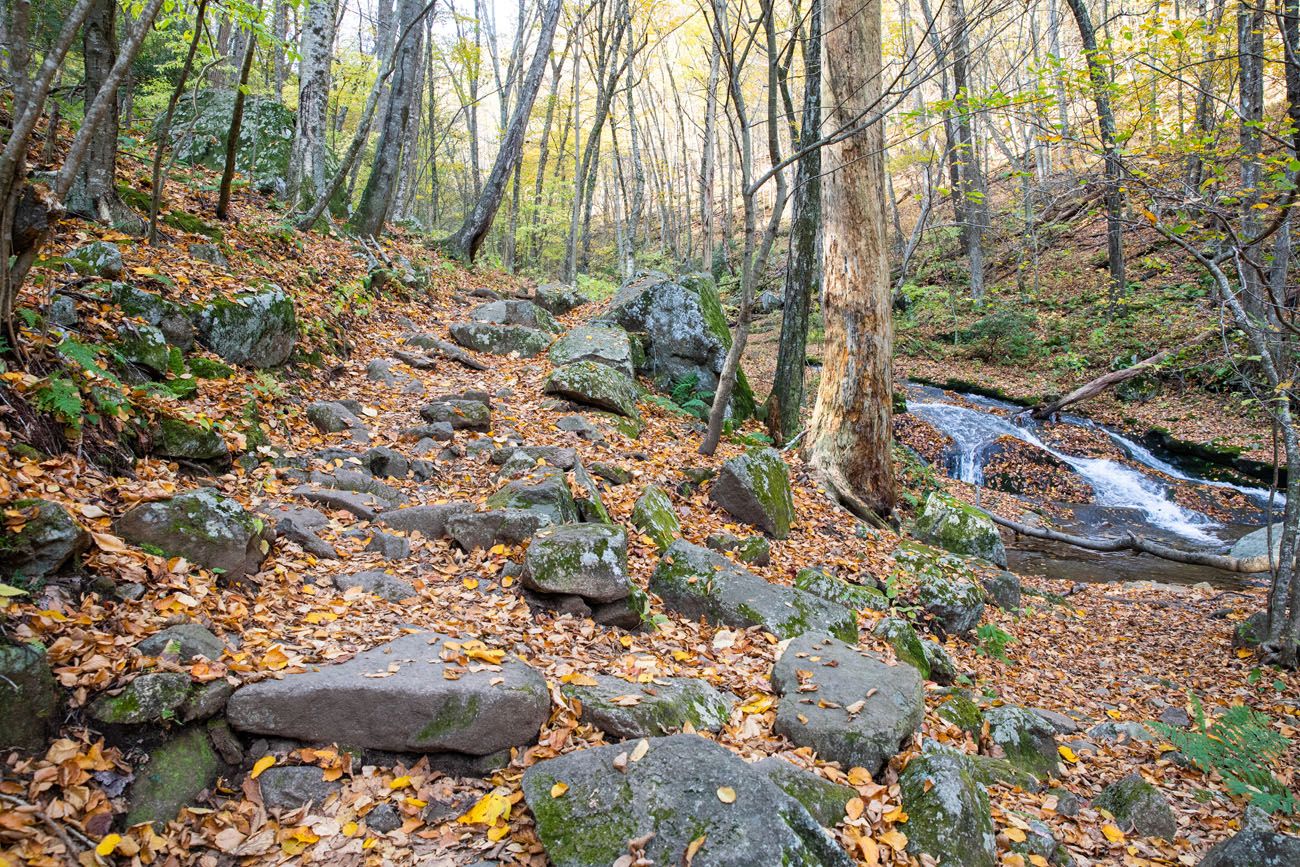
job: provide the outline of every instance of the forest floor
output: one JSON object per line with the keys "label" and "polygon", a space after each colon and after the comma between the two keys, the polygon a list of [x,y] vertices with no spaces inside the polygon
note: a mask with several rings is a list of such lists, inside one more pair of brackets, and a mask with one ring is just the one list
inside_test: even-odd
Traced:
{"label": "forest floor", "polygon": [[[202,485],[215,486],[255,511],[284,500],[293,483],[268,463],[237,465],[219,477],[201,477],[174,463],[144,459],[128,474],[98,469],[77,449],[47,457],[19,456],[27,431],[0,416],[0,502],[35,496],[57,500],[95,534],[87,569],[97,578],[145,585],[141,597],[125,602],[104,591],[16,600],[1,616],[10,638],[43,642],[71,704],[58,739],[43,756],[3,758],[0,862],[14,865],[299,863],[463,865],[481,861],[543,865],[545,858],[520,790],[522,769],[542,759],[601,743],[604,735],[577,720],[557,687],[581,675],[616,674],[632,680],[683,674],[703,678],[743,698],[717,739],[747,760],[780,754],[831,779],[854,783],[863,802],[834,832],[861,864],[906,864],[907,815],[899,809],[898,773],[927,737],[975,751],[976,741],[935,714],[939,696],[932,683],[922,732],[876,779],[825,763],[774,734],[769,670],[778,647],[763,631],[714,628],[668,612],[653,631],[625,632],[584,619],[530,611],[503,570],[519,549],[464,553],[444,540],[412,538],[412,557],[388,563],[343,532],[366,524],[340,511],[322,535],[340,551],[341,562],[320,562],[291,543],[274,544],[252,591],[223,587],[209,572],[127,546],[112,533],[112,520],[136,503]],[[341,659],[416,627],[477,639],[525,659],[545,675],[555,701],[537,745],[517,752],[509,766],[485,779],[445,777],[420,763],[347,769],[342,794],[322,807],[279,813],[263,808],[258,783],[242,772],[221,781],[205,803],[158,830],[138,825],[96,856],[121,806],[119,783],[135,761],[86,726],[81,710],[96,693],[122,686],[153,662],[135,648],[144,637],[184,619],[205,623],[230,647],[222,659],[186,669],[197,680],[258,681]],[[228,271],[187,259],[179,242],[206,240],[172,230],[174,245],[151,249],[72,220],[60,224],[52,246],[58,252],[102,236],[122,243],[128,279],[167,292],[201,296],[232,292],[256,274],[292,289],[312,349],[345,338],[348,352],[320,364],[203,382],[185,409],[214,422],[233,447],[241,444],[252,416],[274,447],[300,454],[347,442],[347,434],[322,435],[306,420],[305,406],[314,399],[361,400],[374,445],[410,451],[397,432],[417,421],[422,397],[366,379],[368,361],[389,358],[403,331],[441,332],[472,303],[468,289],[514,287],[508,276],[452,268],[408,238],[384,242],[386,250],[432,266],[427,293],[370,299],[357,289],[366,264],[344,239],[288,232],[261,199],[241,193],[220,240],[231,262]],[[1261,593],[1158,586],[1075,585],[1026,577],[1025,588],[1040,592],[1019,616],[991,608],[985,616],[1012,637],[1001,657],[987,643],[946,642],[981,705],[1012,703],[1066,713],[1083,729],[1108,721],[1148,722],[1198,696],[1213,713],[1240,702],[1272,717],[1275,731],[1292,738],[1300,728],[1300,679],[1292,672],[1251,676],[1254,663],[1229,649],[1234,625],[1261,606]],[[1044,821],[1080,864],[1189,865],[1240,826],[1244,801],[1228,794],[1224,779],[1175,762],[1163,740],[1108,742],[1065,734],[1059,786],[1085,800],[1077,812],[1062,808],[1063,795],[994,786],[990,793],[1002,864],[1032,863],[1008,850],[1034,817]],[[701,544],[711,532],[740,529],[698,489],[677,490],[690,468],[715,467],[742,449],[730,440],[708,459],[699,455],[697,422],[643,403],[647,429],[636,441],[613,432],[600,444],[557,429],[558,412],[544,407],[541,384],[551,367],[544,357],[532,360],[491,359],[481,374],[449,363],[429,372],[396,366],[434,394],[473,388],[511,393],[496,403],[494,438],[575,447],[584,463],[607,461],[629,469],[633,481],[601,492],[615,520],[625,525],[642,486],[654,482],[671,492],[687,539]],[[793,452],[789,456],[797,521],[789,539],[772,543],[772,564],[753,570],[771,582],[788,583],[806,565],[885,578],[897,536],[868,532],[828,501]],[[1085,799],[1130,773],[1140,773],[1168,796],[1180,823],[1175,841],[1127,836]],[[484,499],[494,487],[494,468],[483,458],[439,459],[437,481],[399,483],[411,504]],[[398,604],[332,588],[332,573],[383,568],[414,585],[419,596]],[[513,802],[506,833],[457,818],[493,790]],[[648,539],[631,537],[629,555],[635,580],[643,588],[658,557]],[[214,195],[176,186],[172,208],[209,214]],[[366,815],[383,803],[398,809],[402,826],[384,834],[367,826]],[[274,761],[338,767],[337,753],[299,750]],[[870,632],[878,613],[861,613],[861,644],[889,658],[893,652]],[[98,338],[114,326],[106,307],[84,319],[85,339]],[[1300,752],[1293,748],[1276,770],[1283,783],[1295,788]],[[71,280],[47,268],[40,294]],[[439,818],[424,811],[432,803],[459,805]],[[569,325],[591,314],[582,308],[563,318]],[[264,758],[250,747],[242,771]],[[23,374],[9,373],[9,387],[23,388]]]}

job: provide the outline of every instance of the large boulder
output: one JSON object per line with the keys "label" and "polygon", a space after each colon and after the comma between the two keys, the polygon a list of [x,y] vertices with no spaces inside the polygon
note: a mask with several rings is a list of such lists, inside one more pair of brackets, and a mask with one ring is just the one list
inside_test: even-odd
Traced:
{"label": "large boulder", "polygon": [[917,669],[923,678],[930,679],[931,673],[928,659],[923,643],[910,622],[900,617],[886,617],[877,622],[872,633],[889,643],[899,661],[903,662]]}
{"label": "large boulder", "polygon": [[697,730],[719,731],[729,718],[733,697],[718,690],[703,680],[696,678],[660,678],[651,683],[641,684],[606,675],[598,675],[594,684],[566,684],[562,689],[565,695],[580,700],[582,707],[582,718],[612,738],[623,739],[664,736],[689,724]]}
{"label": "large boulder", "polygon": [[194,327],[183,306],[157,295],[124,283],[113,283],[110,288],[110,294],[113,300],[125,314],[143,319],[147,323],[158,328],[168,343],[188,352],[194,344]]}
{"label": "large boulder", "polygon": [[128,796],[129,808],[124,824],[128,826],[150,821],[157,827],[174,819],[178,812],[214,784],[223,766],[203,726],[191,726],[152,750],[143,768],[137,768]]}
{"label": "large boulder", "polygon": [[552,341],[553,335],[535,328],[515,325],[501,325],[479,322],[462,322],[450,325],[448,330],[451,337],[459,345],[478,352],[495,355],[507,355],[516,354],[520,357],[530,358],[541,354]]}
{"label": "large boulder", "polygon": [[564,473],[556,468],[543,466],[509,482],[487,498],[486,504],[490,509],[507,510],[511,509],[529,511],[538,515],[544,524],[564,524],[577,523],[580,518],[576,503],[570,490]]}
{"label": "large boulder", "polygon": [[683,734],[647,740],[648,748],[636,762],[626,760],[627,748],[618,744],[582,750],[532,765],[524,774],[522,788],[548,858],[555,867],[583,867],[612,864],[627,854],[630,840],[645,839],[644,854],[649,862],[666,865],[688,863],[687,851],[693,849],[692,867],[773,867],[796,864],[806,867],[848,867],[853,861],[797,800],[784,793],[764,772],[736,757],[726,748],[697,735]]}
{"label": "large boulder", "polygon": [[725,462],[709,493],[710,499],[739,520],[756,527],[778,539],[787,539],[794,517],[794,509],[789,480],[789,468],[774,449],[765,447],[752,449]]}
{"label": "large boulder", "polygon": [[661,552],[666,550],[681,535],[681,527],[668,494],[659,486],[651,484],[646,486],[641,495],[635,503],[631,516],[632,523],[639,531],[651,539]]}
{"label": "large boulder", "polygon": [[1294,867],[1300,863],[1300,837],[1284,835],[1267,828],[1247,828],[1210,849],[1199,863],[1197,867]]}
{"label": "large boulder", "polygon": [[850,583],[819,568],[803,568],[797,573],[793,582],[794,587],[855,610],[868,609],[880,611],[887,610],[890,605],[888,598],[876,587]]}
{"label": "large boulder", "polygon": [[[1279,560],[1283,525],[1280,521],[1270,527],[1262,527],[1244,536],[1235,543],[1230,551],[1230,555],[1243,560],[1243,571],[1254,572],[1268,572],[1273,564]],[[1271,537],[1271,552],[1268,544]]]}
{"label": "large boulder", "polygon": [[170,556],[181,556],[207,569],[220,572],[223,577],[238,580],[258,571],[275,537],[274,531],[267,522],[244,509],[239,503],[210,488],[200,488],[166,500],[139,504],[124,514],[115,524],[118,535],[136,544],[151,546]]}
{"label": "large boulder", "polygon": [[552,283],[539,286],[536,290],[534,299],[536,304],[554,315],[562,315],[569,312],[586,303],[587,299],[577,290],[569,285]]}
{"label": "large boulder", "polygon": [[[640,338],[645,348],[644,370],[660,388],[667,388],[684,381],[692,381],[701,392],[715,392],[732,338],[714,281],[707,274],[690,274],[674,280],[660,273],[647,273],[625,284],[613,298],[608,311],[601,319],[618,325]],[[755,407],[753,394],[742,371],[738,371],[731,411],[741,418],[753,415]]]}
{"label": "large boulder", "polygon": [[986,512],[940,492],[933,492],[928,497],[921,515],[917,518],[914,530],[918,539],[957,554],[981,558],[1004,568],[1007,564],[1005,546],[995,524]]}
{"label": "large boulder", "polygon": [[939,863],[975,867],[994,867],[997,863],[996,845],[987,791],[979,782],[972,762],[963,754],[926,743],[928,749],[921,755],[911,760],[899,778],[903,808],[909,817],[906,827],[908,853],[918,858],[927,854]]}
{"label": "large boulder", "polygon": [[59,691],[44,650],[36,645],[0,646],[0,751],[11,749],[33,751],[42,749],[58,713],[60,704]]}
{"label": "large boulder", "polygon": [[1110,811],[1121,830],[1144,836],[1157,837],[1172,841],[1178,833],[1177,819],[1166,797],[1161,791],[1135,772],[1107,786],[1093,801],[1093,807]]}
{"label": "large boulder", "polygon": [[931,619],[931,623],[943,633],[961,637],[967,635],[977,627],[985,607],[985,597],[983,589],[975,583],[945,576],[927,575],[918,590],[918,603]]}
{"label": "large boulder", "polygon": [[740,627],[758,626],[781,638],[790,638],[812,631],[827,632],[846,641],[857,641],[857,616],[850,609],[795,588],[772,584],[740,567],[718,553],[679,539],[667,549],[651,577],[650,590],[659,595],[667,606],[692,619],[702,617],[712,623]]}
{"label": "large boulder", "polygon": [[[544,678],[521,660],[470,642],[457,642],[435,632],[407,634],[342,662],[249,685],[237,690],[226,708],[230,725],[248,733],[288,738],[309,743],[337,743],[366,749],[418,753],[447,752],[483,756],[534,742],[549,713],[550,701]],[[501,653],[497,665],[482,665],[481,661],[496,660]]]}
{"label": "large boulder", "polygon": [[1056,775],[1059,770],[1059,754],[1053,726],[1038,713],[1021,707],[1006,705],[987,710],[983,715],[989,727],[989,738],[1012,764],[1044,780]]}
{"label": "large boulder", "polygon": [[570,330],[552,345],[548,353],[549,358],[557,367],[581,361],[589,361],[609,366],[631,378],[635,375],[631,342],[626,331],[616,326],[580,325]]}
{"label": "large boulder", "polygon": [[276,287],[272,286],[259,291],[241,294],[232,299],[217,298],[199,310],[194,320],[199,341],[229,363],[255,368],[270,368],[284,364],[293,352],[297,337],[297,327],[294,303],[288,294]]}
{"label": "large boulder", "polygon": [[22,515],[18,519],[8,516],[0,526],[0,574],[5,582],[22,587],[34,587],[71,566],[90,545],[91,538],[88,532],[78,525],[64,507],[51,501],[38,499],[21,499],[8,504],[6,511]]}
{"label": "large boulder", "polygon": [[221,435],[214,429],[189,420],[175,417],[160,417],[154,430],[154,435],[151,452],[162,457],[225,466],[230,461],[230,450]]}
{"label": "large boulder", "polygon": [[539,593],[577,595],[590,602],[603,603],[613,602],[627,597],[631,591],[627,559],[627,536],[621,528],[600,524],[571,524],[541,530],[534,536],[525,553],[522,584]]}
{"label": "large boulder", "polygon": [[801,746],[811,747],[825,761],[838,761],[842,767],[863,767],[875,775],[920,726],[925,711],[923,681],[914,668],[904,665],[889,665],[876,657],[828,636],[809,633],[791,640],[771,672],[773,687],[781,696],[774,731]]}
{"label": "large boulder", "polygon": [[494,508],[484,511],[459,511],[449,516],[446,521],[446,533],[465,551],[490,548],[498,544],[517,545],[527,542],[538,530],[553,523],[542,511],[528,508]]}
{"label": "large boulder", "polygon": [[556,335],[563,329],[547,311],[529,300],[511,300],[495,300],[477,306],[470,311],[470,317],[473,321],[497,325],[523,326]]}
{"label": "large boulder", "polygon": [[636,403],[640,393],[634,380],[614,368],[592,361],[578,361],[555,369],[545,382],[544,391],[584,405],[606,410],[631,418],[640,418]]}

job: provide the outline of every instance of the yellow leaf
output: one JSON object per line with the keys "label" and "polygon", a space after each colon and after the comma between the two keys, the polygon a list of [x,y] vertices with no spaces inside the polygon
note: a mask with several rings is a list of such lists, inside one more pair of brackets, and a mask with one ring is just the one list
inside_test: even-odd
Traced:
{"label": "yellow leaf", "polygon": [[865,802],[859,797],[853,797],[846,803],[845,812],[850,820],[856,820],[861,816],[865,808]]}
{"label": "yellow leaf", "polygon": [[314,843],[319,841],[319,836],[315,834],[306,826],[300,826],[291,835],[292,839],[296,840],[302,843],[309,844]]}
{"label": "yellow leaf", "polygon": [[511,804],[508,798],[495,792],[490,792],[482,798],[466,813],[458,818],[458,822],[462,824],[474,824],[495,825],[499,819],[509,819]]}
{"label": "yellow leaf", "polygon": [[908,815],[901,806],[898,806],[883,815],[884,821],[895,824],[901,824],[908,822]]}
{"label": "yellow leaf", "polygon": [[478,579],[468,577],[463,579],[462,578],[462,583],[465,588],[471,590],[476,589],[479,585]]}
{"label": "yellow leaf", "polygon": [[505,824],[499,824],[489,828],[487,835],[489,840],[495,842],[500,840],[508,834],[510,828]]}
{"label": "yellow leaf", "polygon": [[350,821],[344,824],[341,829],[341,833],[345,836],[350,837],[354,836],[357,832],[359,828],[358,822]]}
{"label": "yellow leaf", "polygon": [[284,669],[288,664],[289,659],[278,645],[273,647],[264,654],[261,661],[262,667],[273,671]]}
{"label": "yellow leaf", "polygon": [[503,544],[498,544],[490,547],[490,553],[493,555],[504,555],[506,552],[506,546]]}
{"label": "yellow leaf", "polygon": [[1067,762],[1072,764],[1078,762],[1079,758],[1072,748],[1066,745],[1058,745],[1058,751],[1061,757]]}
{"label": "yellow leaf", "polygon": [[870,772],[863,768],[859,767],[854,767],[849,770],[848,775],[849,782],[853,785],[859,786],[868,784],[872,782],[872,776]]}
{"label": "yellow leaf", "polygon": [[599,684],[593,677],[581,673],[575,672],[561,676],[561,682],[582,686],[595,686]]}
{"label": "yellow leaf", "polygon": [[1117,720],[1121,720],[1122,716],[1121,712],[1115,709],[1107,709],[1106,714],[1112,719]]}
{"label": "yellow leaf", "polygon": [[363,850],[367,850],[375,846],[378,841],[377,838],[369,837],[364,841],[362,846]]}
{"label": "yellow leaf", "polygon": [[1023,855],[1016,853],[1003,855],[1002,863],[1003,867],[1025,867],[1025,861]]}
{"label": "yellow leaf", "polygon": [[1236,652],[1237,658],[1247,658],[1253,655],[1253,651],[1248,648],[1239,648]]}
{"label": "yellow leaf", "polygon": [[1044,856],[1036,854],[1029,854],[1029,862],[1036,867],[1049,867],[1049,862]]}
{"label": "yellow leaf", "polygon": [[863,835],[857,838],[857,845],[862,859],[868,867],[875,867],[880,864],[879,857],[879,848],[875,841],[868,836]]}
{"label": "yellow leaf", "polygon": [[266,755],[257,760],[250,774],[250,778],[255,779],[261,775],[264,771],[276,764],[276,758],[272,755]]}
{"label": "yellow leaf", "polygon": [[425,800],[413,797],[406,797],[403,802],[408,805],[417,808],[422,808],[427,806],[428,802]]}
{"label": "yellow leaf", "polygon": [[685,853],[685,863],[689,866],[692,860],[706,841],[707,835],[701,835],[690,842]]}
{"label": "yellow leaf", "polygon": [[91,535],[97,547],[105,551],[112,553],[121,553],[128,550],[127,546],[123,540],[116,536],[110,534],[98,532],[92,532]]}
{"label": "yellow leaf", "polygon": [[648,753],[650,745],[648,740],[644,738],[637,743],[629,757],[631,762],[638,762]]}
{"label": "yellow leaf", "polygon": [[1101,829],[1105,837],[1112,842],[1119,842],[1125,839],[1125,833],[1117,826],[1113,824],[1104,824]]}
{"label": "yellow leaf", "polygon": [[390,782],[389,787],[393,790],[409,787],[411,784],[411,780],[409,776],[404,775],[396,778]]}
{"label": "yellow leaf", "polygon": [[770,696],[756,695],[750,699],[747,703],[741,706],[741,710],[746,713],[762,713],[768,710],[774,704],[774,698]]}
{"label": "yellow leaf", "polygon": [[1014,827],[1010,827],[1004,830],[1004,833],[1006,837],[1013,842],[1021,843],[1026,841],[1027,837],[1026,833],[1021,829]]}
{"label": "yellow leaf", "polygon": [[104,837],[96,847],[95,851],[98,856],[105,857],[111,855],[115,850],[122,839],[120,835],[115,833],[111,833]]}
{"label": "yellow leaf", "polygon": [[482,641],[472,640],[463,643],[461,650],[468,659],[475,659],[492,664],[500,664],[504,659],[505,651],[501,649],[490,649]]}
{"label": "yellow leaf", "polygon": [[558,798],[563,796],[567,792],[569,788],[567,784],[558,780],[550,789],[551,798]]}
{"label": "yellow leaf", "polygon": [[733,788],[724,786],[717,789],[716,793],[719,800],[727,805],[735,802],[737,796],[735,791]]}
{"label": "yellow leaf", "polygon": [[879,835],[877,839],[896,851],[901,853],[905,850],[908,839],[904,833],[895,829],[892,829]]}

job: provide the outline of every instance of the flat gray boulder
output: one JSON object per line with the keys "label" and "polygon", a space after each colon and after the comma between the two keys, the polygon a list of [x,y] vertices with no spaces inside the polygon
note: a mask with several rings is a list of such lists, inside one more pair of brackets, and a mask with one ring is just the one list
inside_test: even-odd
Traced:
{"label": "flat gray boulder", "polygon": [[339,402],[323,401],[317,401],[308,405],[306,413],[308,418],[319,431],[326,433],[334,433],[348,431],[358,431],[365,432],[365,426],[361,419],[356,415],[345,405]]}
{"label": "flat gray boulder", "polygon": [[298,544],[304,551],[322,559],[338,559],[339,555],[332,545],[322,539],[318,533],[329,526],[329,518],[319,511],[310,507],[278,506],[268,512],[268,519],[274,523],[277,536]]}
{"label": "flat gray boulder", "polygon": [[627,853],[629,840],[646,839],[644,854],[650,862],[665,865],[683,864],[692,842],[702,839],[689,863],[694,867],[780,867],[793,864],[809,867],[848,867],[854,862],[801,804],[786,793],[759,770],[740,759],[724,747],[696,735],[685,734],[648,740],[649,748],[635,763],[627,758],[628,746],[621,744],[586,749],[535,764],[524,773],[522,788],[547,856],[556,867],[588,867],[612,864]]}
{"label": "flat gray boulder", "polygon": [[613,602],[627,597],[631,590],[627,559],[627,536],[621,528],[602,524],[570,524],[540,530],[532,539],[525,553],[522,582],[526,587],[542,593],[576,595],[590,602],[603,603]]}
{"label": "flat gray boulder", "polygon": [[139,504],[124,514],[115,524],[116,533],[134,544],[152,546],[171,556],[181,556],[207,569],[220,572],[223,577],[236,580],[258,571],[275,538],[275,532],[267,521],[249,512],[239,503],[210,488],[200,488],[169,499]]}
{"label": "flat gray boulder", "polygon": [[479,352],[495,355],[516,355],[526,358],[534,357],[545,351],[553,339],[553,335],[535,328],[515,325],[499,325],[481,322],[464,322],[451,324],[448,330],[453,340],[461,346]]}
{"label": "flat gray boulder", "polygon": [[1300,864],[1300,837],[1284,835],[1267,828],[1247,828],[1209,850],[1199,863],[1197,867],[1293,867]]}
{"label": "flat gray boulder", "polygon": [[617,369],[592,361],[578,361],[556,368],[545,382],[543,389],[545,393],[555,395],[585,405],[612,412],[630,418],[640,418],[636,403],[640,393],[635,381]]}
{"label": "flat gray boulder", "polygon": [[411,506],[387,512],[378,518],[378,523],[391,529],[408,533],[417,532],[429,539],[444,538],[447,534],[447,523],[453,516],[473,511],[473,506],[468,503],[447,503],[442,504]]}
{"label": "flat gray boulder", "polygon": [[586,303],[587,299],[573,286],[564,284],[553,283],[540,285],[535,292],[535,303],[553,315],[562,315],[569,312]]}
{"label": "flat gray boulder", "polygon": [[[1270,527],[1262,527],[1244,536],[1234,544],[1230,551],[1230,555],[1243,560],[1244,571],[1253,572],[1268,572],[1272,564],[1279,560],[1283,525],[1281,521]],[[1270,535],[1272,543],[1270,555],[1269,543]]]}
{"label": "flat gray boulder", "polygon": [[626,330],[615,326],[579,325],[567,332],[551,346],[548,356],[555,365],[561,366],[580,361],[590,361],[610,367],[630,378],[635,376],[631,342]]}
{"label": "flat gray boulder", "polygon": [[385,572],[377,570],[368,570],[356,573],[341,573],[333,576],[332,583],[340,591],[357,588],[391,602],[397,602],[417,595],[416,591],[409,583]]}
{"label": "flat gray boulder", "polygon": [[696,730],[719,731],[729,718],[734,697],[718,690],[702,679],[687,677],[658,679],[652,683],[638,684],[613,676],[597,675],[594,685],[566,684],[562,689],[565,695],[579,700],[583,706],[581,718],[613,738],[622,739],[663,736],[681,729],[689,722]]}
{"label": "flat gray boulder", "polygon": [[710,499],[740,521],[759,528],[777,539],[787,539],[794,517],[794,507],[790,488],[788,468],[777,451],[771,448],[754,448],[741,455],[725,462],[709,493]]}
{"label": "flat gray boulder", "polygon": [[860,766],[875,775],[920,726],[924,713],[923,682],[916,669],[907,665],[888,665],[876,657],[828,636],[809,633],[792,640],[774,666],[771,683],[781,697],[774,730],[799,745],[813,748],[823,760],[837,761],[845,768]]}
{"label": "flat gray boulder", "polygon": [[740,627],[760,626],[780,638],[792,638],[807,632],[826,632],[848,641],[857,641],[857,615],[845,607],[798,589],[769,583],[715,552],[679,539],[667,549],[651,577],[650,590],[659,595],[667,606],[689,618],[703,618],[712,623]]}
{"label": "flat gray boulder", "polygon": [[554,467],[541,467],[524,476],[510,481],[487,498],[486,505],[491,509],[519,509],[535,512],[543,519],[543,523],[558,524],[577,523],[580,517],[577,506],[564,473]]}
{"label": "flat gray boulder", "polygon": [[[479,756],[533,743],[549,713],[550,701],[545,681],[532,667],[509,655],[496,667],[466,659],[448,636],[427,632],[405,635],[339,663],[248,685],[237,690],[227,706],[227,719],[234,728],[253,734],[288,738],[309,743],[334,743],[367,749],[415,753],[452,752]],[[456,680],[446,678],[447,673],[460,674]]]}
{"label": "flat gray boulder", "polygon": [[497,325],[521,326],[535,329],[553,334],[559,334],[563,329],[550,313],[528,300],[500,299],[478,305],[470,311],[470,317],[473,321]]}
{"label": "flat gray boulder", "polygon": [[540,511],[523,508],[494,508],[484,511],[463,511],[450,516],[446,523],[447,534],[465,551],[490,548],[498,544],[518,545],[528,541],[543,527],[551,525],[550,520]]}

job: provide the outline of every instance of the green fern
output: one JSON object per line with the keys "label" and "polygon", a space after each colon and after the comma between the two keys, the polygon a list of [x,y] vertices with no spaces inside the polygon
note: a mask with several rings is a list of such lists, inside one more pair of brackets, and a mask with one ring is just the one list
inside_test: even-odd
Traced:
{"label": "green fern", "polygon": [[72,428],[79,430],[84,406],[80,392],[75,382],[62,375],[56,373],[35,389],[35,401],[38,408],[55,416],[59,421]]}
{"label": "green fern", "polygon": [[1225,781],[1231,794],[1248,798],[1253,805],[1270,813],[1278,812],[1293,815],[1300,811],[1300,801],[1269,770],[1270,765],[1285,754],[1291,740],[1272,729],[1268,718],[1243,705],[1231,705],[1218,719],[1208,720],[1200,698],[1193,694],[1194,729],[1184,730],[1158,722],[1150,724],[1205,773],[1218,773]]}

